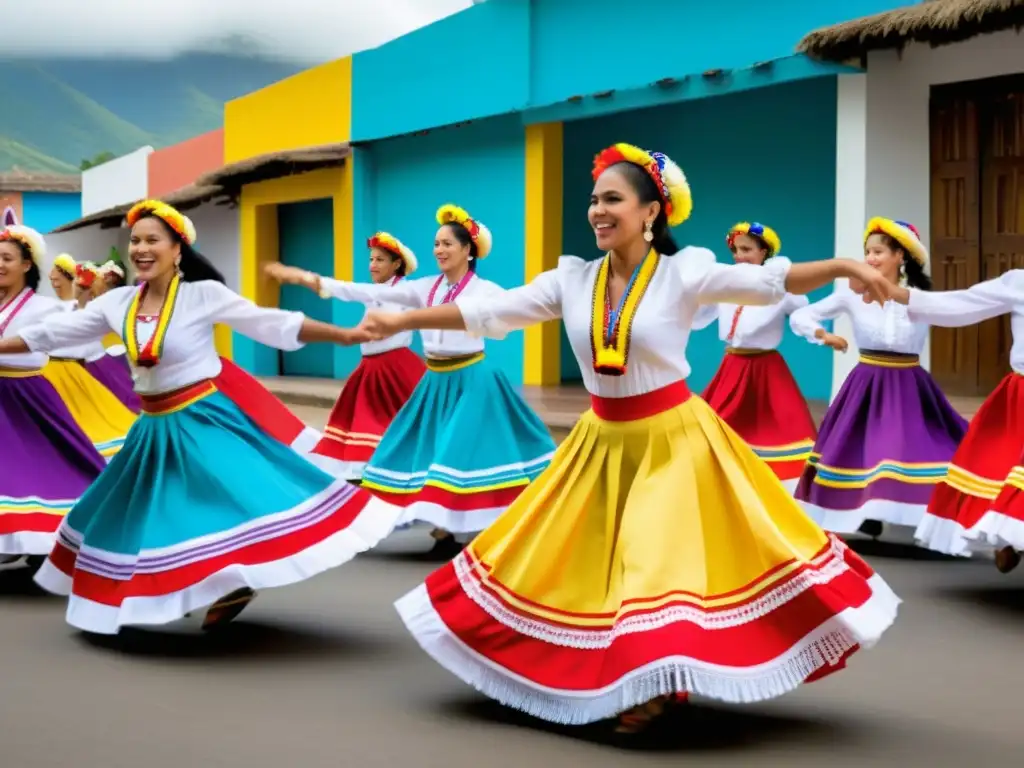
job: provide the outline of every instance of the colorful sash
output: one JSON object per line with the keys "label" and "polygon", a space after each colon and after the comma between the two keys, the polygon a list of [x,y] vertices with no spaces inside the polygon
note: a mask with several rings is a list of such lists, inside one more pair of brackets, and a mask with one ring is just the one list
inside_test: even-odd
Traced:
{"label": "colorful sash", "polygon": [[[17,303],[10,311],[0,326],[0,337],[2,337],[13,320],[24,307],[34,294],[33,289],[27,289],[21,294],[21,298]],[[0,313],[12,305],[19,298],[15,296],[0,309]]]}
{"label": "colorful sash", "polygon": [[172,318],[181,283],[180,277],[176,274],[172,278],[158,316],[155,331],[140,351],[137,334],[138,312],[149,285],[144,283],[135,294],[124,321],[122,336],[130,362],[137,367],[148,368],[158,364],[162,355],[168,328]]}
{"label": "colorful sash", "polygon": [[660,255],[652,249],[639,266],[635,269],[616,309],[612,311],[608,288],[611,254],[607,255],[599,268],[594,287],[592,309],[592,351],[595,371],[601,375],[620,376],[626,374],[632,326],[638,306],[650,284],[660,261]]}

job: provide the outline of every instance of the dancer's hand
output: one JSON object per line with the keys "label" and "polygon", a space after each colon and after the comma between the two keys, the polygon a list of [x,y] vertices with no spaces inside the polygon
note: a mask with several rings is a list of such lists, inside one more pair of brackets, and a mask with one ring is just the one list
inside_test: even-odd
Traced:
{"label": "dancer's hand", "polygon": [[343,346],[354,346],[373,341],[378,339],[374,335],[368,332],[360,326],[353,328],[344,328],[338,329],[340,333],[338,343]]}
{"label": "dancer's hand", "polygon": [[386,338],[404,330],[402,323],[403,318],[401,313],[370,310],[365,316],[359,327],[378,339]]}
{"label": "dancer's hand", "polygon": [[852,291],[861,295],[865,303],[876,303],[883,305],[892,298],[895,290],[899,287],[895,285],[878,270],[863,262],[852,261],[848,264],[849,274],[849,284]]}
{"label": "dancer's hand", "polygon": [[822,330],[817,334],[817,338],[822,341],[823,345],[827,346],[839,352],[845,353],[848,348],[848,343],[846,339],[842,337]]}
{"label": "dancer's hand", "polygon": [[317,276],[305,270],[284,265],[278,262],[271,262],[264,266],[264,273],[270,278],[280,283],[285,284],[301,285],[314,290],[318,290],[318,285],[319,281]]}

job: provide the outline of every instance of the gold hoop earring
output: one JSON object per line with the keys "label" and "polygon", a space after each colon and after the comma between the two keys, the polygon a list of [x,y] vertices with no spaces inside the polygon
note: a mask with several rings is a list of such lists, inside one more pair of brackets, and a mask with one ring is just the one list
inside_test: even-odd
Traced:
{"label": "gold hoop earring", "polygon": [[645,229],[643,237],[646,242],[650,243],[654,240],[652,223],[648,220],[645,224]]}
{"label": "gold hoop earring", "polygon": [[176,272],[179,277],[183,277],[183,272],[182,272],[180,259],[175,262],[175,268]]}

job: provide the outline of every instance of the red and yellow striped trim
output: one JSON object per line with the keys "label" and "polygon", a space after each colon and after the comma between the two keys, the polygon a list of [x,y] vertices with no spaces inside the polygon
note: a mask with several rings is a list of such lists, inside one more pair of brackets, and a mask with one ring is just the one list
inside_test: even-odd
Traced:
{"label": "red and yellow striped trim", "polygon": [[218,391],[216,385],[210,380],[206,380],[172,392],[158,395],[144,395],[140,396],[143,412],[150,416],[167,415],[180,411]]}

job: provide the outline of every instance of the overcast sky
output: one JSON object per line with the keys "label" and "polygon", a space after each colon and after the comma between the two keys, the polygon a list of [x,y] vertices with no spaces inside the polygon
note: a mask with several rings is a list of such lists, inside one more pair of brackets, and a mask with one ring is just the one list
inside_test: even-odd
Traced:
{"label": "overcast sky", "polygon": [[251,0],[170,0],[152,3],[136,0],[0,0],[0,19],[4,32],[0,56],[106,56],[117,55],[165,58],[184,51],[210,48],[210,41],[241,37],[255,40],[263,51],[302,63],[325,61],[378,45],[471,5],[473,0]]}

